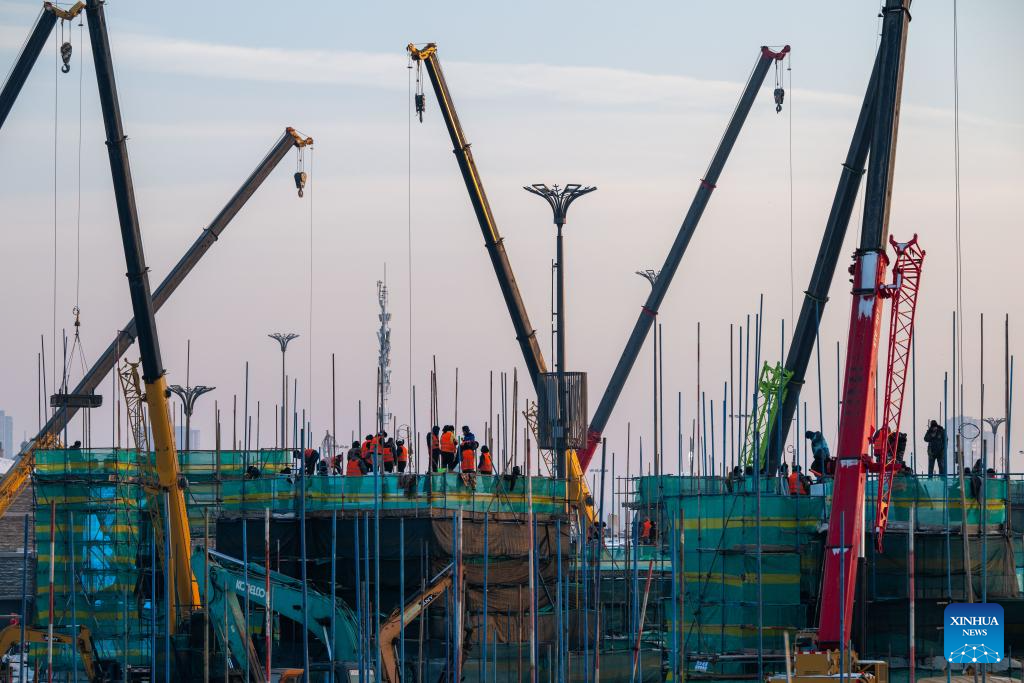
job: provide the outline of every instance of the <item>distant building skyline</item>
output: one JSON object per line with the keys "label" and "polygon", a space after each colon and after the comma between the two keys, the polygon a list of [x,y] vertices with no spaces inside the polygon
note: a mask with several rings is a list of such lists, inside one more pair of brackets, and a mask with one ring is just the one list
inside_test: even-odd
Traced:
{"label": "distant building skyline", "polygon": [[2,457],[12,458],[17,454],[14,450],[14,421],[12,416],[7,415],[5,411],[0,410],[0,449],[2,449]]}

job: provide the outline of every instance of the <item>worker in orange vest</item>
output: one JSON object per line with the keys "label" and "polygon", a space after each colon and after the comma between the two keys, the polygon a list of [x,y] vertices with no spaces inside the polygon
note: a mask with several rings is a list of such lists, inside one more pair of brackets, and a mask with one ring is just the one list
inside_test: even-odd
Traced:
{"label": "worker in orange vest", "polygon": [[446,425],[443,430],[440,439],[440,447],[442,458],[442,462],[449,472],[454,471],[456,467],[456,446],[454,430],[454,426],[450,425]]}
{"label": "worker in orange vest", "polygon": [[404,440],[397,440],[396,445],[396,455],[397,471],[401,473],[405,472],[409,458],[409,452],[405,444]]}
{"label": "worker in orange vest", "polygon": [[477,442],[473,440],[464,440],[461,444],[461,469],[463,473],[472,473],[476,471],[476,452]]}
{"label": "worker in orange vest", "polygon": [[367,434],[361,446],[361,458],[363,461],[367,472],[373,471],[373,458],[376,447],[376,438],[371,434]]}
{"label": "worker in orange vest", "polygon": [[790,495],[807,495],[808,491],[806,489],[800,466],[795,464],[792,471],[788,477],[788,487]]}
{"label": "worker in orange vest", "polygon": [[480,447],[480,452],[478,470],[480,474],[487,475],[493,475],[493,461],[488,447],[485,445]]}
{"label": "worker in orange vest", "polygon": [[388,436],[387,432],[383,431],[378,435],[378,441],[380,454],[383,464],[383,471],[389,473],[394,472],[395,454],[395,445],[393,440]]}
{"label": "worker in orange vest", "polygon": [[641,525],[640,534],[640,544],[648,544],[650,540],[651,528],[651,522],[649,518],[645,517]]}
{"label": "worker in orange vest", "polygon": [[442,455],[440,447],[440,426],[434,425],[428,435],[428,450],[430,458],[430,471],[438,471],[441,467],[442,459]]}
{"label": "worker in orange vest", "polygon": [[366,472],[366,466],[362,456],[362,450],[358,441],[353,441],[352,445],[347,454],[346,476],[363,476]]}

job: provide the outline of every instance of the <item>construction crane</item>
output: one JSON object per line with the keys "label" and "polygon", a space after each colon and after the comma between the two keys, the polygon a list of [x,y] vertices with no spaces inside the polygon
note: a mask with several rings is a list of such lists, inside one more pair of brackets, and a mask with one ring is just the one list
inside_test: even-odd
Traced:
{"label": "construction crane", "polygon": [[602,439],[603,432],[645,341],[698,224],[759,90],[771,65],[781,61],[791,51],[788,45],[776,52],[762,45],[756,62],[724,134],[697,191],[658,276],[652,285],[650,293],[643,306],[596,411],[589,425],[586,446],[578,455],[580,471],[585,472]]}
{"label": "construction crane", "polygon": [[[864,528],[863,507],[867,471],[875,470],[883,480],[892,469],[888,444],[871,458],[877,361],[883,299],[893,301],[887,386],[886,421],[880,431],[885,442],[889,433],[898,433],[905,373],[904,348],[908,357],[923,253],[914,241],[897,245],[893,284],[886,285],[888,229],[909,12],[909,0],[887,0],[883,11],[870,149],[870,157],[860,241],[851,269],[853,289],[835,473],[829,517],[815,642],[807,649],[797,649],[795,682],[806,683],[837,675],[881,683],[887,683],[888,669],[885,662],[859,661],[849,643]],[[886,511],[876,518],[876,525],[887,522],[887,484],[879,483],[880,505],[883,492]]]}
{"label": "construction crane", "polygon": [[197,576],[208,576],[208,584],[203,590],[204,603],[212,629],[221,645],[232,657],[238,669],[249,672],[250,681],[266,683],[267,674],[245,629],[245,619],[239,600],[247,597],[250,602],[303,626],[326,650],[328,659],[345,672],[347,680],[358,680],[359,642],[359,627],[356,617],[344,602],[306,587],[306,608],[303,612],[303,582],[251,562],[247,564],[222,553],[197,547],[192,556],[192,569]]}
{"label": "construction crane", "polygon": [[[410,58],[419,65],[424,66],[432,84],[442,115],[449,133],[456,157],[493,266],[514,327],[530,379],[536,390],[540,375],[547,372],[547,366],[528,315],[499,232],[468,142],[455,109],[437,54],[436,43],[429,43],[420,49],[411,43],[406,47]],[[421,120],[424,106],[423,93],[417,93],[416,104]]]}
{"label": "construction crane", "polygon": [[[396,609],[381,626],[378,639],[381,658],[381,672],[384,683],[400,683],[401,679],[398,660],[395,650],[395,643],[405,628],[417,618],[424,614],[428,607],[453,586],[453,565],[449,564],[431,580],[425,589],[406,602],[400,609]],[[464,648],[457,647],[456,653]]]}
{"label": "construction crane", "polygon": [[[459,119],[438,57],[436,43],[428,43],[420,49],[411,43],[406,47],[410,58],[417,64],[417,68],[424,67],[430,80],[451,140],[455,154],[501,290],[504,297],[535,393],[540,394],[539,384],[540,377],[547,372],[547,365],[528,315],[492,212],[468,141]],[[597,520],[593,505],[593,499],[574,450],[567,455],[568,499],[592,524]],[[424,94],[416,92],[416,108],[421,121],[425,105]]]}
{"label": "construction crane", "polygon": [[[255,169],[173,267],[152,295],[154,311],[159,311],[217,241],[231,222],[269,175],[291,149],[300,149],[313,144],[313,140],[288,126]],[[79,410],[76,406],[62,406],[57,408],[38,433],[19,454],[16,462],[0,481],[0,518],[4,515],[13,501],[28,483],[34,463],[33,453],[37,449],[55,447],[56,437]],[[138,336],[134,317],[122,327],[116,337],[84,375],[74,390],[74,394],[86,394],[94,392],[117,363],[120,357],[131,348]]]}
{"label": "construction crane", "polygon": [[756,402],[756,411],[752,420],[748,420],[741,455],[741,463],[745,466],[755,467],[755,454],[758,468],[764,468],[767,445],[766,441],[768,427],[776,419],[780,403],[787,394],[792,374],[779,363],[772,365],[764,362],[758,381],[759,398]]}

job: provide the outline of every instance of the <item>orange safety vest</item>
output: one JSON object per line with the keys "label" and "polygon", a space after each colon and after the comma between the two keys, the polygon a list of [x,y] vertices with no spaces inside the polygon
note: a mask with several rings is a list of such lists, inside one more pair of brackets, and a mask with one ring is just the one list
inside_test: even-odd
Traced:
{"label": "orange safety vest", "polygon": [[383,459],[384,463],[389,463],[394,461],[394,456],[391,448],[386,445],[381,445],[381,452]]}
{"label": "orange safety vest", "polygon": [[438,450],[440,449],[440,444],[439,437],[431,432],[430,435],[430,445],[431,451]]}
{"label": "orange safety vest", "polygon": [[645,520],[642,524],[641,528],[641,532],[640,536],[645,539],[650,538],[651,524],[650,520]]}
{"label": "orange safety vest", "polygon": [[367,439],[362,443],[361,448],[361,453],[363,458],[366,459],[373,451],[375,443],[375,439]]}
{"label": "orange safety vest", "polygon": [[489,475],[493,474],[493,465],[490,452],[481,452],[480,457],[479,466],[478,468],[480,473]]}
{"label": "orange safety vest", "polygon": [[362,476],[363,474],[360,465],[360,461],[356,459],[349,459],[347,465],[346,472],[346,476]]}
{"label": "orange safety vest", "polygon": [[408,462],[408,451],[407,447],[403,445],[398,449],[398,453],[397,460],[400,462]]}
{"label": "orange safety vest", "polygon": [[462,451],[462,463],[461,468],[464,473],[475,472],[475,451],[471,448],[464,448]]}
{"label": "orange safety vest", "polygon": [[442,433],[440,440],[440,449],[442,452],[454,454],[456,450],[454,437],[454,433],[450,431]]}
{"label": "orange safety vest", "polygon": [[788,483],[789,493],[792,495],[796,495],[803,492],[800,491],[801,485],[800,487],[799,473],[793,471],[788,477]]}

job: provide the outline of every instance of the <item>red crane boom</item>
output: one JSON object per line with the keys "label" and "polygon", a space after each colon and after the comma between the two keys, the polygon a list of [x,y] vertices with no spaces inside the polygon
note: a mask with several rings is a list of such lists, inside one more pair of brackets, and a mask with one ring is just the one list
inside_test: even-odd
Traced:
{"label": "red crane boom", "polygon": [[890,329],[883,417],[881,425],[875,435],[874,449],[878,474],[875,526],[877,550],[883,552],[883,538],[888,520],[893,479],[896,472],[901,420],[907,373],[910,361],[916,308],[922,267],[925,253],[919,246],[916,233],[909,242],[900,243],[889,237],[897,256],[893,271],[893,283],[883,288],[880,293],[891,300]]}

